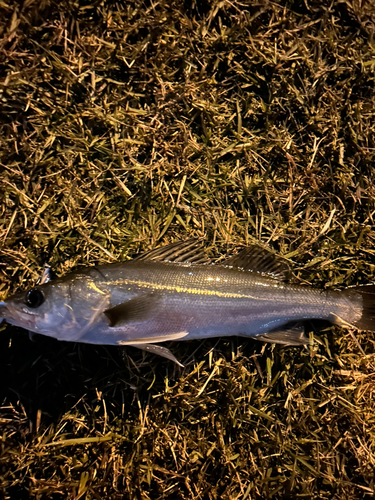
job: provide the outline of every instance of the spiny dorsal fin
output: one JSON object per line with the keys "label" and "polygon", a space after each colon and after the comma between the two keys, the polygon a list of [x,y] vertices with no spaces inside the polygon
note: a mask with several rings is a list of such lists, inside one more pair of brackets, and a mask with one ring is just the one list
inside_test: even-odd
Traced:
{"label": "spiny dorsal fin", "polygon": [[164,261],[178,263],[203,264],[209,263],[210,259],[206,255],[201,241],[193,238],[181,242],[180,241],[149,251],[138,256],[133,260]]}
{"label": "spiny dorsal fin", "polygon": [[230,267],[237,267],[244,270],[255,272],[264,275],[268,275],[276,279],[284,281],[288,281],[291,276],[291,271],[289,266],[285,259],[276,255],[268,250],[256,245],[252,245],[239,252],[238,254],[222,262],[223,265]]}

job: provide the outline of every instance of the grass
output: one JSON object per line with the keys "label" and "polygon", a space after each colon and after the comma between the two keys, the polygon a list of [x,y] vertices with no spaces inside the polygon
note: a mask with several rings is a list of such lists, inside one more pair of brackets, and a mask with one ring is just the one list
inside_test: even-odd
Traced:
{"label": "grass", "polygon": [[[59,276],[76,267],[126,259],[158,245],[193,236],[204,237],[215,259],[232,254],[245,245],[260,241],[289,259],[299,279],[318,287],[340,287],[373,282],[375,265],[374,98],[374,42],[375,5],[370,2],[271,2],[244,4],[238,1],[166,2],[46,1],[0,2],[0,274],[0,297],[33,285],[47,262]],[[372,332],[354,332],[359,346],[349,331],[336,328],[326,331],[310,324],[316,342],[311,350],[264,345],[248,339],[217,339],[171,344],[170,349],[186,365],[183,370],[160,358],[129,349],[63,343],[37,336],[32,343],[24,331],[2,325],[0,354],[1,410],[0,486],[2,498],[69,499],[199,499],[370,498],[374,496],[374,341]]]}

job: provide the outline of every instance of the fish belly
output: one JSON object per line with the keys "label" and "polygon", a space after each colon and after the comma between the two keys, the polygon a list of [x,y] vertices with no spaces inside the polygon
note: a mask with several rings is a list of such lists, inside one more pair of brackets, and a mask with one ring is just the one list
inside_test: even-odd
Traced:
{"label": "fish belly", "polygon": [[135,341],[158,342],[178,339],[182,340],[199,339],[213,337],[238,335],[245,336],[256,336],[281,327],[291,322],[313,318],[328,319],[330,307],[324,307],[320,304],[287,304],[283,301],[261,299],[257,300],[206,296],[204,295],[171,293],[164,296],[145,319],[129,322],[120,326],[110,327],[106,321],[102,319],[82,336],[79,341],[88,343],[109,344],[130,343]]}

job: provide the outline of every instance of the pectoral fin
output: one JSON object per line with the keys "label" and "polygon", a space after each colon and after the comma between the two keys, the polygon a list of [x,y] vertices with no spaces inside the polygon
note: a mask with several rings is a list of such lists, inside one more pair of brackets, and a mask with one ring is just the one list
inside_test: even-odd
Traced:
{"label": "pectoral fin", "polygon": [[105,316],[109,319],[109,326],[114,327],[122,326],[133,321],[142,321],[147,319],[153,312],[159,301],[157,294],[150,292],[117,305],[104,311]]}
{"label": "pectoral fin", "polygon": [[309,338],[305,336],[304,332],[304,328],[300,326],[291,328],[280,331],[273,331],[263,334],[256,336],[254,339],[266,342],[273,343],[295,346],[309,345],[311,342]]}

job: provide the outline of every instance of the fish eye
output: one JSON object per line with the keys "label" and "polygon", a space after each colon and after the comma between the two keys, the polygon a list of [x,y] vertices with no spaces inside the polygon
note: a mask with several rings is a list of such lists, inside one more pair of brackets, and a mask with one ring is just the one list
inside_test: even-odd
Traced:
{"label": "fish eye", "polygon": [[25,304],[29,307],[32,308],[36,308],[40,306],[44,301],[45,300],[44,295],[40,290],[35,288],[27,292]]}

